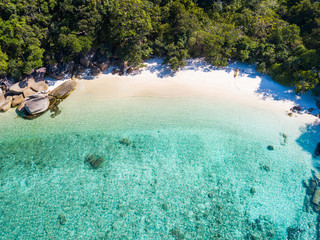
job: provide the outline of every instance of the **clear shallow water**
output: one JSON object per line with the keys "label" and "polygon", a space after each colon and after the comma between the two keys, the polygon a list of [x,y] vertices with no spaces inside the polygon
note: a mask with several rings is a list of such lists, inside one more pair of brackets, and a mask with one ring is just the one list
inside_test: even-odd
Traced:
{"label": "clear shallow water", "polygon": [[[242,106],[238,104],[206,99],[180,99],[132,98],[117,100],[95,100],[90,103],[73,95],[60,105],[62,113],[52,120],[49,113],[33,121],[14,119],[14,113],[0,115],[1,127],[0,134],[0,200],[0,238],[5,239],[248,239],[253,236],[263,239],[287,239],[287,227],[300,228],[300,239],[315,239],[316,214],[302,212],[305,192],[301,182],[311,176],[311,156],[295,142],[301,133],[297,122],[292,118],[266,110]],[[106,159],[100,168],[94,170],[84,161],[90,153],[102,156]],[[128,138],[132,143],[128,146],[119,142],[123,138]],[[66,216],[65,225],[60,224],[58,215]],[[283,145],[282,132],[288,135],[287,145]],[[274,145],[275,151],[266,150],[269,144]]]}

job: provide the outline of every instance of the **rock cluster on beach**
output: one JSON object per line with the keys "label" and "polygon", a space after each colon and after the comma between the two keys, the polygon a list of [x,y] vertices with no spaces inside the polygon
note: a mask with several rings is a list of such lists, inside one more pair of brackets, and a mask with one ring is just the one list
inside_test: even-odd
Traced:
{"label": "rock cluster on beach", "polygon": [[[288,113],[288,116],[291,117],[292,117],[294,113],[298,113],[298,114],[302,113],[306,113],[311,114],[319,118],[320,117],[320,113],[316,113],[315,111],[316,110],[312,108],[304,109],[300,106],[298,105],[296,105],[292,107]],[[320,102],[316,99],[315,98],[316,103],[316,107],[317,106],[319,110],[320,108],[320,104],[317,104]]]}
{"label": "rock cluster on beach", "polygon": [[[128,63],[118,58],[109,58],[94,51],[92,51],[87,54],[82,56],[76,61],[72,61],[68,64],[56,64],[34,70],[31,74],[27,76],[20,81],[13,84],[6,79],[0,79],[0,111],[4,112],[12,108],[16,107],[17,113],[25,118],[32,119],[41,115],[46,111],[50,110],[55,113],[51,115],[53,117],[57,115],[61,112],[57,106],[62,100],[69,96],[72,91],[76,88],[76,81],[72,81],[86,77],[88,68],[90,69],[90,76],[97,76],[108,69],[111,65],[115,67],[112,71],[113,74],[123,75],[125,73],[130,74],[138,69],[127,65]],[[64,79],[67,75],[71,75],[73,80],[68,80],[61,85],[50,92],[48,90],[48,82],[44,80],[45,75],[47,75],[58,80]]]}
{"label": "rock cluster on beach", "polygon": [[12,107],[16,107],[16,111],[22,116],[29,119],[32,119],[39,116],[45,112],[58,103],[58,100],[62,100],[66,98],[76,87],[76,82],[72,80],[67,81],[49,93],[48,89],[49,87],[47,81],[44,80],[44,77],[47,72],[47,68],[40,68],[35,70],[31,74],[21,81],[13,84],[9,86],[3,84],[1,89],[0,96],[0,111],[4,112],[8,110]]}

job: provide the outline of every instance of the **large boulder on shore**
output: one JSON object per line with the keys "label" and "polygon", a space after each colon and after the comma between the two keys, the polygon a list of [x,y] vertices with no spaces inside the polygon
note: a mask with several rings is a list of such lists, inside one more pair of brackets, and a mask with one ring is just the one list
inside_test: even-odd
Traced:
{"label": "large boulder on shore", "polygon": [[11,105],[12,97],[6,97],[2,94],[0,94],[0,111],[3,111],[4,112],[10,109],[11,107]]}
{"label": "large boulder on shore", "polygon": [[60,99],[64,99],[75,89],[77,85],[76,81],[72,80],[68,80],[59,86],[49,93],[49,96],[56,97],[54,98]]}
{"label": "large boulder on shore", "polygon": [[19,81],[21,82],[18,82],[14,84],[9,87],[9,91],[12,93],[17,94],[23,93],[23,90],[24,92],[27,88],[28,90],[28,83],[24,81]]}
{"label": "large boulder on shore", "polygon": [[13,96],[12,107],[15,107],[19,105],[23,100],[24,99],[23,94],[19,94],[21,95],[17,95]]}
{"label": "large boulder on shore", "polygon": [[49,87],[47,83],[44,81],[39,81],[41,82],[37,82],[31,86],[31,89],[36,92],[43,91],[44,91],[48,90],[48,86]]}
{"label": "large boulder on shore", "polygon": [[50,102],[48,97],[41,97],[37,98],[33,98],[26,101],[24,107],[27,112],[32,115],[35,115],[43,112],[47,110],[49,106]]}

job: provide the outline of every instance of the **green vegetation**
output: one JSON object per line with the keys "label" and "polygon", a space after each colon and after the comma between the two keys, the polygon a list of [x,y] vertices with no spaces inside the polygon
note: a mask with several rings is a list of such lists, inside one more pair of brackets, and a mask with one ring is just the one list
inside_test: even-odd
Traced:
{"label": "green vegetation", "polygon": [[228,0],[224,1],[194,0],[3,0],[0,4],[0,75],[10,75],[18,79],[40,66],[56,63],[66,63],[86,53],[91,49],[98,51],[107,56],[117,57],[136,65],[151,56],[163,57],[174,71],[185,65],[185,60],[190,57],[202,57],[216,66],[225,66],[230,59],[257,64],[257,70],[271,75],[274,79],[282,84],[296,87],[297,92],[303,93],[311,89],[316,93],[320,92],[319,82],[320,78],[320,2],[315,0]]}

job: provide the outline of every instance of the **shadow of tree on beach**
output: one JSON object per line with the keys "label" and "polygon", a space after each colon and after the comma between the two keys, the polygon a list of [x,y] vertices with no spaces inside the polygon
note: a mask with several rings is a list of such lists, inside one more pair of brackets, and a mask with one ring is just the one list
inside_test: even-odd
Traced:
{"label": "shadow of tree on beach", "polygon": [[[303,128],[301,136],[295,141],[299,144],[298,145],[302,147],[304,151],[306,151],[312,155],[314,154],[317,145],[320,140],[320,121],[317,121],[316,123],[310,124],[304,129]],[[320,156],[316,158],[314,156],[312,162],[313,166],[319,169],[320,169]]]}

